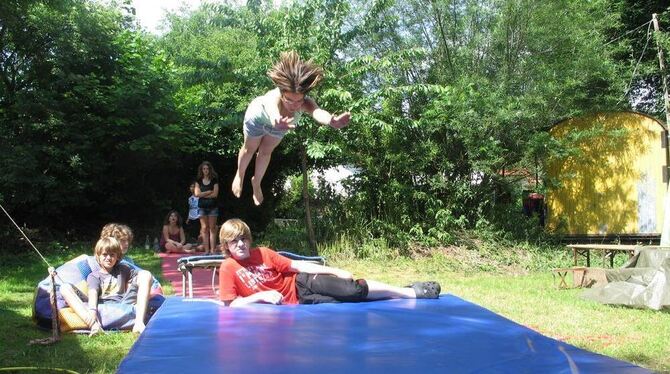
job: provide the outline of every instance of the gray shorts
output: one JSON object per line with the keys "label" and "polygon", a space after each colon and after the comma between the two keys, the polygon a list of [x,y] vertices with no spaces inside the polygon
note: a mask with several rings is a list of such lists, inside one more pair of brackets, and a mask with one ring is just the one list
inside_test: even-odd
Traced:
{"label": "gray shorts", "polygon": [[267,135],[271,136],[275,138],[282,139],[289,130],[280,130],[268,125],[259,124],[252,120],[244,120],[243,131],[245,136],[255,138]]}
{"label": "gray shorts", "polygon": [[[138,286],[134,280],[123,295],[115,295],[112,297],[104,299],[99,297],[98,304],[113,303],[117,303],[134,305],[137,301],[138,291]],[[71,285],[72,288],[77,295],[84,303],[88,302],[88,295],[84,294],[78,287]]]}

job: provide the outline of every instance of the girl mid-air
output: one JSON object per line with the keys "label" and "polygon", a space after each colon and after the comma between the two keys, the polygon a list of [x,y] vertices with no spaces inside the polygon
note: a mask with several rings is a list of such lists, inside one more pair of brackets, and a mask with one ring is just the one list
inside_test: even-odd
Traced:
{"label": "girl mid-air", "polygon": [[254,203],[259,206],[263,201],[263,195],[261,189],[261,182],[269,164],[273,150],[281,141],[288,130],[295,129],[304,111],[313,117],[318,123],[339,129],[348,125],[350,118],[350,113],[346,112],[339,115],[334,115],[320,108],[311,97],[306,96],[308,92],[317,86],[323,78],[323,69],[310,61],[302,61],[296,52],[292,51],[282,53],[278,62],[268,71],[268,75],[274,83],[276,88],[253,100],[246,110],[243,127],[244,141],[238,156],[238,168],[232,184],[232,192],[236,197],[240,198],[246,170],[254,154],[256,154],[255,168],[254,175],[251,179]]}

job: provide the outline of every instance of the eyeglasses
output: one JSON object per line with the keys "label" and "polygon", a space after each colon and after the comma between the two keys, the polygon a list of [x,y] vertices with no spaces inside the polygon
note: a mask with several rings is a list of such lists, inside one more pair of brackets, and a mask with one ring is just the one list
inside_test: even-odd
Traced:
{"label": "eyeglasses", "polygon": [[243,236],[242,236],[235,238],[236,239],[226,241],[229,247],[230,246],[234,247],[239,245],[240,240],[241,241],[243,242],[247,240],[247,238]]}

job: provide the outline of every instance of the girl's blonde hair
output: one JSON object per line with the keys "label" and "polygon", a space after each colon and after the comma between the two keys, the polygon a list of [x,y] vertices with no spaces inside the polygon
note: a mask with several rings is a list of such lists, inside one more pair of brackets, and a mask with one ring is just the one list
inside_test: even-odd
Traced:
{"label": "girl's blonde hair", "polygon": [[239,219],[233,218],[235,219],[230,219],[223,223],[221,227],[219,235],[219,239],[224,255],[230,255],[230,252],[228,248],[227,242],[237,238],[242,237],[247,240],[252,241],[252,237],[250,229],[246,223]]}
{"label": "girl's blonde hair", "polygon": [[277,87],[283,92],[290,92],[306,94],[320,83],[323,78],[323,69],[311,60],[303,61],[295,51],[281,52],[279,61],[266,73]]}

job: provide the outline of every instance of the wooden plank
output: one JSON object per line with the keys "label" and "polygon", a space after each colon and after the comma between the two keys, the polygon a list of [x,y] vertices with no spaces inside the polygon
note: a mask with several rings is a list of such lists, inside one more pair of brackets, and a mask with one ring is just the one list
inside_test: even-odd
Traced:
{"label": "wooden plank", "polygon": [[585,249],[608,250],[612,250],[629,251],[634,250],[639,248],[643,248],[646,246],[638,245],[624,245],[602,244],[570,244],[566,246],[573,249]]}

